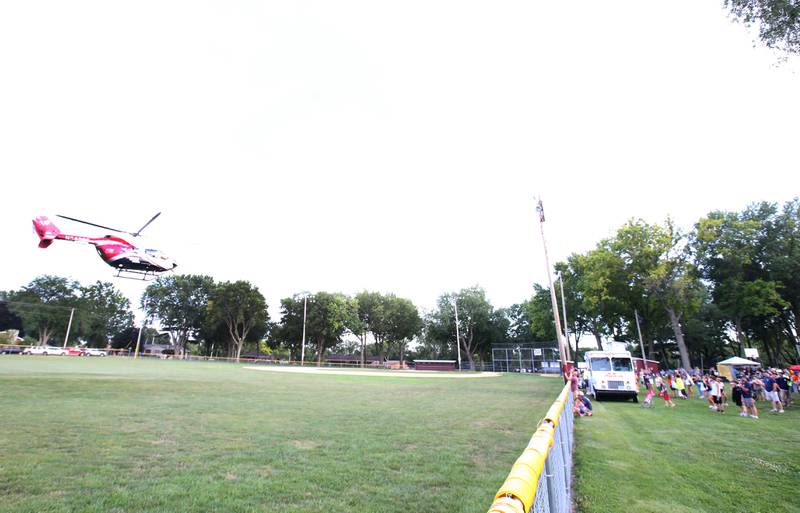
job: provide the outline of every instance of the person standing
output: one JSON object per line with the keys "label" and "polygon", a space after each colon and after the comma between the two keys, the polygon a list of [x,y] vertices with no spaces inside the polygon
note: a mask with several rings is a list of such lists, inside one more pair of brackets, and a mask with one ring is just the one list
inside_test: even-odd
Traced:
{"label": "person standing", "polygon": [[770,410],[771,413],[784,413],[783,405],[780,400],[779,391],[779,386],[771,372],[767,371],[766,376],[762,380],[764,386],[764,390],[768,401],[770,402],[772,407]]}
{"label": "person standing", "polygon": [[685,389],[685,384],[680,374],[676,374],[675,379],[675,388],[677,392],[676,396],[682,399],[688,399]]}
{"label": "person standing", "polygon": [[717,377],[715,382],[717,383],[718,387],[718,395],[716,400],[718,413],[725,414],[725,408],[727,397],[724,387],[724,383],[721,377]]}
{"label": "person standing", "polygon": [[749,413],[750,418],[758,419],[758,413],[753,396],[753,384],[746,379],[742,381],[741,386],[742,403],[745,410],[745,416]]}
{"label": "person standing", "polygon": [[734,403],[739,407],[740,411],[739,416],[742,417],[746,417],[747,415],[742,399],[742,390],[740,381],[736,380],[732,383],[731,395]]}
{"label": "person standing", "polygon": [[685,379],[684,379],[687,395],[687,396],[691,396],[693,392],[692,388],[694,383],[693,379],[689,373],[685,373]]}
{"label": "person standing", "polygon": [[791,382],[789,376],[783,372],[779,370],[777,377],[775,378],[778,385],[779,391],[779,396],[782,403],[784,407],[789,407],[791,400]]}

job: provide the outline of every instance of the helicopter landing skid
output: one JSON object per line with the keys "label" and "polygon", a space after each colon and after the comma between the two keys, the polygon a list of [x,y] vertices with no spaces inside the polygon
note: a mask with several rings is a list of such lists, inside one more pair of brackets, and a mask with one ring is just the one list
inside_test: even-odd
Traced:
{"label": "helicopter landing skid", "polygon": [[136,280],[141,281],[151,281],[158,276],[152,271],[143,271],[127,269],[119,269],[115,277],[120,278]]}

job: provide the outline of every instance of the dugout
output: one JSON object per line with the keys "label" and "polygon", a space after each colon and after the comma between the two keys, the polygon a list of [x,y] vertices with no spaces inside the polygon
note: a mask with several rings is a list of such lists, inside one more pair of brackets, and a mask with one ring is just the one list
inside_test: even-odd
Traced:
{"label": "dugout", "polygon": [[414,362],[416,370],[427,370],[448,371],[452,371],[456,370],[456,360],[415,360]]}

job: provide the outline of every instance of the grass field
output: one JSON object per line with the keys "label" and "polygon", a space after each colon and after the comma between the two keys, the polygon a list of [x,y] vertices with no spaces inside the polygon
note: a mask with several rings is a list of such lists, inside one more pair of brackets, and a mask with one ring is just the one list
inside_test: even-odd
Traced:
{"label": "grass field", "polygon": [[517,375],[463,380],[386,378],[374,376],[317,376],[250,371],[233,364],[100,358],[0,356],[0,512],[469,512],[484,511],[562,385],[559,379]]}
{"label": "grass field", "polygon": [[800,407],[789,408],[784,415],[772,415],[764,402],[758,403],[760,419],[740,418],[735,404],[723,415],[708,409],[706,402],[696,399],[676,400],[676,408],[664,408],[662,400],[656,397],[655,407],[645,410],[630,402],[594,402],[595,416],[576,419],[577,452],[575,461],[577,485],[578,509],[581,513],[628,511],[637,513],[768,512],[800,512]]}

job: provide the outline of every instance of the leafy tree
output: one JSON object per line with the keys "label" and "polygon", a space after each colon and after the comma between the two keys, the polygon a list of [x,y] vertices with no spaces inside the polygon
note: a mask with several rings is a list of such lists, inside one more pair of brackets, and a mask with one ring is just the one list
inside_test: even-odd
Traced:
{"label": "leafy tree", "polygon": [[282,347],[290,351],[290,359],[298,361],[301,359],[301,350],[303,326],[303,295],[294,295],[293,297],[281,299],[281,318],[273,333],[273,342]]}
{"label": "leafy tree", "polygon": [[208,304],[209,317],[212,321],[224,325],[232,343],[232,355],[239,360],[245,340],[256,341],[266,332],[266,324],[268,317],[266,300],[257,288],[245,281],[219,283],[211,293]]}
{"label": "leafy tree", "polygon": [[749,27],[755,24],[758,28],[760,40],[768,47],[784,51],[788,53],[800,53],[800,4],[795,0],[725,0],[724,5],[729,11],[733,18]]}
{"label": "leafy tree", "polygon": [[354,326],[354,331],[359,337],[361,344],[362,365],[365,365],[364,359],[367,343],[367,332],[371,333],[374,341],[375,352],[383,358],[387,348],[385,344],[387,335],[390,328],[387,317],[385,296],[378,292],[362,291],[355,296],[357,308],[358,326]]}
{"label": "leafy tree", "polygon": [[21,319],[9,309],[9,305],[7,301],[8,293],[4,292],[0,292],[0,331],[11,330],[18,330],[20,336],[24,336],[23,324]]}
{"label": "leafy tree", "polygon": [[403,359],[408,342],[420,333],[422,326],[422,320],[417,309],[410,300],[397,297],[393,294],[382,294],[378,292],[364,291],[356,295],[357,313],[357,324],[350,327],[352,331],[360,336],[362,349],[367,345],[366,332],[371,333],[374,341],[375,350],[382,358],[390,349],[395,348],[400,359]]}
{"label": "leafy tree", "polygon": [[402,362],[404,358],[407,345],[411,340],[419,334],[422,328],[422,320],[416,307],[409,299],[399,298],[390,293],[386,298],[385,303],[388,328],[386,332],[386,339],[390,346],[395,347],[400,361]]}
{"label": "leafy tree", "polygon": [[[485,291],[477,286],[463,289],[458,294],[445,294],[440,297],[437,304],[437,310],[428,315],[426,319],[426,342],[436,341],[442,349],[449,346],[448,341],[456,339],[454,302],[458,300],[459,331],[461,351],[466,355],[470,369],[475,369],[474,355],[479,354],[488,355],[492,343],[508,342],[508,332],[502,333],[504,327],[497,325],[502,321],[507,329],[510,325],[508,318],[504,315],[496,315],[494,309],[485,296]],[[455,347],[451,347],[451,351],[455,352]],[[502,338],[497,336],[501,332]]]}
{"label": "leafy tree", "polygon": [[[602,242],[601,247],[608,252],[610,266],[612,270],[606,283],[606,295],[615,298],[621,322],[609,327],[615,340],[635,341],[635,311],[639,314],[642,337],[647,345],[649,358],[654,358],[654,345],[661,327],[669,321],[668,315],[670,307],[677,316],[677,324],[672,324],[674,338],[680,338],[681,358],[688,362],[688,354],[680,327],[680,318],[683,314],[683,310],[675,311],[679,307],[669,294],[671,283],[670,278],[678,278],[672,272],[678,267],[666,263],[671,257],[675,244],[672,229],[648,224],[641,220],[632,220],[621,227],[613,238]],[[662,359],[666,361],[667,356],[662,343]]]}
{"label": "leafy tree", "polygon": [[[325,351],[340,344],[345,333],[351,332],[359,326],[358,308],[355,300],[340,293],[321,292],[307,297],[306,330],[306,344],[307,350],[314,348],[316,353],[317,363],[320,366]],[[294,359],[299,359],[303,327],[303,296],[297,294],[291,298],[284,298],[281,302],[281,320],[275,331],[275,338],[283,345],[291,350]]]}
{"label": "leafy tree", "polygon": [[[139,335],[139,328],[134,326],[130,326],[113,335],[111,342],[112,349],[128,349],[134,352]],[[160,335],[157,330],[151,327],[145,327],[142,331],[140,343],[142,348],[147,341],[151,341],[157,339]]]}
{"label": "leafy tree", "polygon": [[538,342],[543,341],[556,341],[557,337],[554,322],[554,318],[552,310],[552,302],[549,288],[544,287],[538,284],[534,284],[534,294],[532,298],[522,304],[522,309],[528,321],[529,332],[527,341],[533,340]]}
{"label": "leafy tree", "polygon": [[175,275],[166,277],[160,277],[147,287],[142,298],[142,304],[148,313],[160,321],[162,327],[170,333],[171,341],[174,347],[176,357],[181,358],[186,354],[186,344],[189,338],[200,332],[206,320],[208,301],[211,294],[214,289],[214,281],[210,276],[190,275]]}
{"label": "leafy tree", "polygon": [[110,283],[99,281],[92,285],[80,288],[79,314],[75,324],[78,334],[87,341],[90,347],[105,347],[115,336],[133,323],[133,315],[130,309],[130,301]]}
{"label": "leafy tree", "polygon": [[52,337],[65,335],[70,316],[71,309],[79,306],[79,299],[78,294],[79,284],[66,278],[48,275],[44,275],[36,278],[20,290],[8,292],[6,296],[10,310],[21,319],[27,332],[31,333],[37,332],[39,344],[47,344]]}

